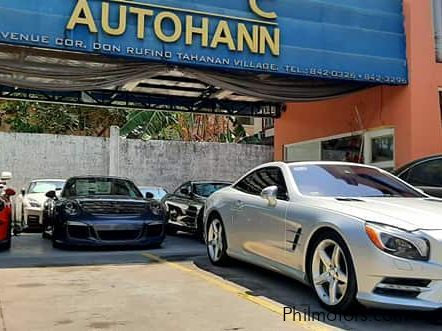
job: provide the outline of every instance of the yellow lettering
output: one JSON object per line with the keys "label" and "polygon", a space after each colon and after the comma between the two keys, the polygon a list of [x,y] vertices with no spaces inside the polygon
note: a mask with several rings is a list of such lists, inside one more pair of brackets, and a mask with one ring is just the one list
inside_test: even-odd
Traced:
{"label": "yellow lettering", "polygon": [[[163,12],[159,14],[155,17],[154,27],[155,33],[159,39],[165,42],[170,43],[176,42],[181,36],[182,32],[182,24],[178,16],[173,13],[169,12]],[[168,19],[173,23],[174,27],[174,32],[170,35],[165,34],[163,30],[163,20]]]}
{"label": "yellow lettering", "polygon": [[77,24],[86,25],[91,33],[97,33],[98,31],[90,8],[88,4],[87,0],[78,0],[77,4],[67,25],[66,29],[70,30],[74,30]]}
{"label": "yellow lettering", "polygon": [[193,17],[191,16],[186,16],[186,35],[185,37],[186,41],[186,45],[192,45],[193,43],[193,34],[197,34],[201,35],[201,45],[204,47],[208,47],[209,39],[209,19],[207,18],[202,18],[201,25],[201,27],[197,27],[193,26]]}
{"label": "yellow lettering", "polygon": [[257,15],[264,18],[269,19],[275,19],[278,17],[276,13],[277,12],[267,12],[263,11],[259,6],[258,7],[257,0],[249,0],[249,5],[252,11]]}
{"label": "yellow lettering", "polygon": [[212,48],[217,48],[220,43],[226,44],[231,51],[235,51],[236,49],[234,40],[233,40],[231,31],[227,21],[221,20],[218,24],[218,25],[216,29],[210,46]]}
{"label": "yellow lettering", "polygon": [[127,7],[125,6],[120,6],[119,9],[119,23],[117,28],[114,28],[110,26],[110,7],[109,3],[103,2],[102,5],[102,27],[104,31],[108,34],[112,36],[119,36],[124,34],[126,30],[127,16]]}
{"label": "yellow lettering", "polygon": [[259,43],[259,27],[255,25],[253,26],[252,31],[252,36],[250,33],[247,28],[245,24],[239,22],[238,27],[238,37],[237,35],[238,41],[237,40],[238,46],[238,51],[243,51],[244,49],[244,44],[245,42],[252,53],[258,53]]}
{"label": "yellow lettering", "polygon": [[273,32],[273,39],[267,27],[261,26],[260,29],[260,45],[259,50],[260,54],[265,54],[266,52],[266,47],[268,47],[273,55],[275,56],[279,56],[280,54],[280,30],[279,28],[275,28]]}
{"label": "yellow lettering", "polygon": [[130,7],[129,11],[133,14],[137,15],[137,38],[140,39],[144,39],[145,35],[145,18],[149,16],[153,16],[154,12],[151,10],[134,7]]}

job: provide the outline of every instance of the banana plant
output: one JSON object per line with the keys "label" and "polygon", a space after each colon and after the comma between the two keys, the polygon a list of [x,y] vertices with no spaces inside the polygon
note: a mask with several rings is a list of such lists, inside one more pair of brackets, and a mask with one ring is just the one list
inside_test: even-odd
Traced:
{"label": "banana plant", "polygon": [[140,137],[145,140],[156,139],[166,139],[171,136],[177,136],[180,134],[176,131],[178,120],[175,114],[167,112],[151,111],[144,110],[146,111],[134,112],[130,113],[127,118],[127,121],[120,130],[121,137]]}

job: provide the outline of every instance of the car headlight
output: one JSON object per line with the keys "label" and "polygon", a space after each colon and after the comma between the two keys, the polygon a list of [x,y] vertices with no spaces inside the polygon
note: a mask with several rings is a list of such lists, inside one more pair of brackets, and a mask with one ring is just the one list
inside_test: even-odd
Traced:
{"label": "car headlight", "polygon": [[75,216],[79,214],[80,212],[79,206],[75,203],[71,201],[69,201],[65,203],[64,208],[65,213],[71,216]]}
{"label": "car headlight", "polygon": [[415,234],[389,226],[370,223],[366,223],[365,229],[368,236],[375,246],[387,253],[398,257],[415,260],[421,260],[426,261],[429,259],[430,247],[428,240],[417,236]]}
{"label": "car headlight", "polygon": [[40,208],[41,206],[41,204],[37,201],[33,199],[29,199],[28,201],[30,206],[34,208]]}

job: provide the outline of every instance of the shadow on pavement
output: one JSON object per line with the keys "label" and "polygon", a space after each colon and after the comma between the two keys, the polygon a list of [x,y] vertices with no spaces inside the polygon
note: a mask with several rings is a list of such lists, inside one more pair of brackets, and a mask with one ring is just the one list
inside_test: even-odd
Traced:
{"label": "shadow on pavement", "polygon": [[193,238],[189,236],[182,235],[175,237],[167,237],[161,248],[147,248],[119,246],[108,247],[74,248],[63,249],[53,248],[50,240],[42,239],[41,234],[31,234],[27,233],[13,238],[12,247],[10,251],[0,252],[0,268],[22,268],[45,267],[57,267],[80,266],[104,265],[144,264],[153,262],[142,255],[145,251],[162,257],[169,260],[181,261],[190,260],[205,253],[204,246]]}
{"label": "shadow on pavement", "polygon": [[286,321],[320,321],[328,325],[349,330],[371,330],[379,328],[387,330],[419,329],[440,330],[442,325],[442,315],[440,311],[432,312],[393,311],[355,307],[355,312],[347,315],[330,314],[320,306],[312,289],[307,286],[288,277],[245,263],[235,261],[228,267],[224,268],[213,266],[207,257],[199,257],[194,260],[194,264],[199,268],[229,281],[247,289],[249,295],[265,297],[279,303],[285,307],[294,307],[298,314],[286,314]]}

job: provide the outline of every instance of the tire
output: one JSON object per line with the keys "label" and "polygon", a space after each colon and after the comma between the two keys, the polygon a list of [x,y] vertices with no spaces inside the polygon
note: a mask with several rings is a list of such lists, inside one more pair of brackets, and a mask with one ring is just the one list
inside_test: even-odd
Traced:
{"label": "tire", "polygon": [[6,242],[0,245],[0,250],[4,251],[5,250],[10,250],[12,245],[11,224],[12,223],[9,223],[7,232],[8,234],[8,238]]}
{"label": "tire", "polygon": [[47,217],[44,217],[43,215],[43,219],[42,221],[43,225],[42,238],[45,239],[50,239],[51,237],[52,236],[47,233],[47,232],[49,225],[48,226],[48,221]]}
{"label": "tire", "polygon": [[330,232],[319,235],[312,244],[308,257],[308,276],[313,289],[321,305],[330,312],[337,313],[342,313],[351,311],[359,306],[356,299],[357,289],[357,284],[356,275],[353,262],[348,248],[342,238],[336,232]]}
{"label": "tire", "polygon": [[42,233],[42,238],[45,239],[51,239],[51,235],[49,235],[44,229]]}
{"label": "tire", "polygon": [[52,247],[57,249],[61,249],[66,248],[66,245],[61,243],[59,243],[55,240],[57,240],[57,236],[56,231],[57,233],[57,229],[54,225],[52,232],[51,240],[52,242]]}
{"label": "tire", "polygon": [[166,231],[167,235],[174,236],[177,234],[177,229],[169,225],[166,226]]}
{"label": "tire", "polygon": [[212,264],[218,266],[225,266],[229,264],[230,260],[229,256],[227,254],[227,241],[225,229],[222,221],[217,215],[209,221],[207,229],[207,240],[206,244],[208,256]]}
{"label": "tire", "polygon": [[2,249],[5,250],[9,250],[11,249],[12,243],[11,237],[10,236],[7,242],[3,244]]}
{"label": "tire", "polygon": [[200,214],[197,218],[196,222],[197,222],[196,230],[195,235],[196,239],[197,239],[202,242],[204,242],[204,237],[203,220],[203,216]]}

